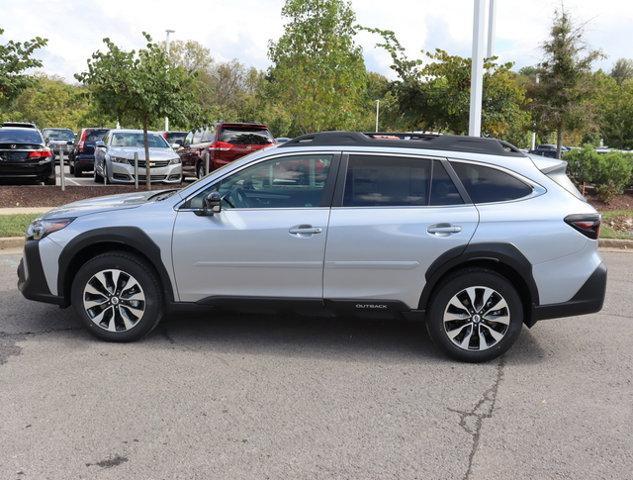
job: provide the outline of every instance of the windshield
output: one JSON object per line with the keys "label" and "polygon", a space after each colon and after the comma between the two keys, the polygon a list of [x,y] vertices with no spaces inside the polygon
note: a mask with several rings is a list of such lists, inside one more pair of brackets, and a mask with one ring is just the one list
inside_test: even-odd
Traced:
{"label": "windshield", "polygon": [[[144,148],[143,132],[117,132],[112,135],[110,143],[111,147],[127,147]],[[148,144],[150,148],[171,148],[161,136],[154,133],[148,133]]]}
{"label": "windshield", "polygon": [[37,130],[29,129],[8,129],[2,128],[0,131],[0,143],[18,143],[35,144],[39,144],[43,143],[42,138],[40,134]]}
{"label": "windshield", "polygon": [[166,134],[167,140],[170,144],[176,143],[180,143],[180,144],[184,143],[184,140],[187,134],[187,132],[169,132]]}
{"label": "windshield", "polygon": [[74,141],[74,134],[72,131],[64,130],[45,130],[43,131],[43,135],[50,140],[59,141]]}
{"label": "windshield", "polygon": [[223,142],[229,143],[237,145],[243,144],[258,145],[264,145],[273,143],[273,137],[267,129],[247,128],[249,129],[241,128],[236,128],[226,127],[222,129],[219,140]]}

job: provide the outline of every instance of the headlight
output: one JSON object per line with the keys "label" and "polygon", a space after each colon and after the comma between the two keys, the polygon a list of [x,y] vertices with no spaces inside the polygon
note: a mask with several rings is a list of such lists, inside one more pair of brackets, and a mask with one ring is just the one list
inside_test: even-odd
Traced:
{"label": "headlight", "polygon": [[61,218],[59,219],[53,219],[47,220],[37,219],[29,225],[26,231],[26,236],[27,240],[39,240],[52,233],[61,230],[70,224],[75,218]]}
{"label": "headlight", "polygon": [[181,161],[180,157],[174,157],[176,158],[172,158],[169,163],[172,164],[180,164],[181,162]]}
{"label": "headlight", "polygon": [[116,157],[112,156],[111,158],[110,156],[110,160],[115,163],[129,163],[129,160],[125,158],[120,157]]}

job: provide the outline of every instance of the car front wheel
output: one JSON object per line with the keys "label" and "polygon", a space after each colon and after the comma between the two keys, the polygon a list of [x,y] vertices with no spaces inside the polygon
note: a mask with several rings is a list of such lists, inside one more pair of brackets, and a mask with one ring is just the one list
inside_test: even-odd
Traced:
{"label": "car front wheel", "polygon": [[432,298],[426,322],[428,331],[434,343],[450,356],[458,360],[469,362],[482,362],[491,360],[505,353],[516,340],[522,327],[524,316],[522,302],[515,288],[506,278],[491,270],[474,268],[457,271],[441,282]]}
{"label": "car front wheel", "polygon": [[99,255],[86,262],[76,274],[71,289],[71,298],[73,307],[88,330],[98,338],[109,341],[126,342],[138,340],[153,330],[162,317],[164,306],[160,282],[150,265],[138,256],[123,252],[114,251]]}

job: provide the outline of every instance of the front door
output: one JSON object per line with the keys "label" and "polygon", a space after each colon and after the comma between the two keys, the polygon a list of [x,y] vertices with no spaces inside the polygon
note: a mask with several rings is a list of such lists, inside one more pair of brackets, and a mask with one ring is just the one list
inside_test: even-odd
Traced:
{"label": "front door", "polygon": [[[172,242],[174,268],[180,300],[190,302],[226,296],[299,298],[304,299],[322,299],[323,263],[333,179],[336,174],[338,156],[331,153],[282,155],[262,160],[232,173],[198,192],[185,203],[178,212]],[[195,212],[202,207],[203,198],[213,191],[218,191],[223,198],[222,211],[211,216],[200,216]]]}
{"label": "front door", "polygon": [[[357,308],[377,307],[370,300],[387,300],[401,302],[409,308],[417,308],[427,269],[442,254],[453,248],[466,246],[472,237],[478,224],[478,211],[474,205],[464,203],[442,160],[418,157],[364,154],[352,154],[341,165],[339,196],[332,210],[329,224],[324,273],[324,299],[346,301]],[[363,299],[367,302],[352,302]]]}

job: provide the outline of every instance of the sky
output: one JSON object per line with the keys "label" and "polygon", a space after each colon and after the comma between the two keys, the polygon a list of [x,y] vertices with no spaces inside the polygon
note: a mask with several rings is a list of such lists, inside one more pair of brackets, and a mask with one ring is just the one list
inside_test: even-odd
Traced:
{"label": "sky", "polygon": [[[268,43],[282,35],[284,21],[281,15],[283,0],[187,0],[181,4],[172,0],[0,0],[0,27],[6,30],[0,41],[23,40],[39,35],[49,39],[48,45],[38,55],[44,62],[43,72],[74,81],[73,74],[86,68],[86,60],[94,51],[103,48],[102,38],[108,37],[121,46],[129,49],[141,47],[144,42],[141,32],[146,31],[159,41],[165,39],[165,29],[176,30],[170,38],[181,40],[196,40],[208,48],[215,60],[224,61],[236,58],[244,64],[262,69],[270,65],[267,56]],[[418,57],[421,50],[445,49],[452,54],[467,56],[471,54],[474,0],[351,0],[360,25],[393,30],[411,57]],[[534,64],[541,60],[540,44],[547,38],[554,10],[561,7],[561,0],[496,0],[496,22],[494,52],[503,61],[514,61],[517,67]],[[600,49],[607,56],[595,66],[608,70],[619,57],[633,58],[633,0],[564,0],[564,6],[577,24],[585,24],[586,42],[590,47]],[[362,46],[367,69],[395,78],[389,67],[390,59],[384,50],[376,48],[377,36],[362,32],[356,40]]]}

